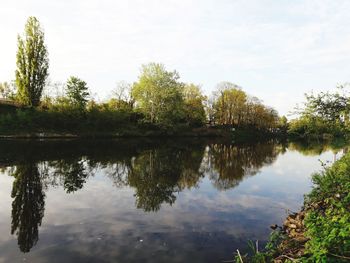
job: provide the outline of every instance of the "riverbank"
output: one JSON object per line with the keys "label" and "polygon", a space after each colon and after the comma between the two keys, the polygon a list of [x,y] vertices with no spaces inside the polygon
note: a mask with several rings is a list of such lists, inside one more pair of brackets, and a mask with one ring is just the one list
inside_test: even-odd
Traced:
{"label": "riverbank", "polygon": [[7,138],[100,138],[141,137],[224,137],[236,140],[260,140],[269,139],[280,135],[285,132],[279,128],[277,116],[269,121],[260,121],[257,123],[251,120],[249,122],[235,121],[230,122],[212,119],[207,119],[203,108],[200,116],[192,109],[188,112],[184,109],[179,110],[174,117],[170,112],[168,116],[163,114],[150,118],[148,114],[128,104],[121,107],[120,102],[116,101],[112,101],[109,103],[97,103],[92,101],[83,108],[78,108],[73,105],[63,103],[48,101],[35,108],[31,108],[20,105],[12,101],[0,101],[0,138]]}
{"label": "riverbank", "polygon": [[139,130],[135,130],[115,132],[84,132],[76,133],[54,132],[26,132],[10,133],[0,134],[0,139],[86,139],[93,138],[100,139],[129,138],[148,137],[152,138],[161,137],[225,137],[230,135],[222,131],[207,129],[198,129],[196,130],[187,131],[181,132],[171,131]]}
{"label": "riverbank", "polygon": [[111,124],[109,129],[103,124],[99,130],[97,123],[96,125],[90,127],[87,125],[74,129],[57,129],[39,126],[20,127],[6,126],[7,125],[0,126],[0,139],[85,139],[104,139],[127,138],[141,138],[145,137],[154,138],[169,138],[188,137],[199,138],[203,137],[224,138],[236,142],[243,142],[252,141],[250,142],[263,141],[273,139],[280,139],[285,138],[284,134],[262,130],[243,128],[234,129],[229,127],[213,126],[209,126],[191,127],[187,125],[178,125],[170,127],[166,127],[154,125],[134,124],[127,124],[116,127],[115,125]]}
{"label": "riverbank", "polygon": [[140,138],[147,137],[151,138],[166,137],[216,137],[229,138],[234,135],[226,130],[206,127],[180,130],[176,129],[152,129],[148,130],[144,129],[139,129],[135,127],[128,129],[122,129],[115,131],[110,132],[106,131],[92,131],[70,132],[57,132],[53,131],[37,132],[8,132],[0,133],[0,139],[86,139],[90,138],[103,139],[126,138]]}
{"label": "riverbank", "polygon": [[251,257],[247,257],[237,256],[238,262],[289,262],[293,261],[312,262],[349,262],[350,258],[350,153],[348,153],[330,167],[323,164],[323,171],[316,173],[312,176],[313,188],[311,192],[305,196],[303,208],[297,213],[292,214],[288,216],[281,227],[271,226],[275,229],[271,235],[271,239],[264,251],[260,252],[256,250]]}

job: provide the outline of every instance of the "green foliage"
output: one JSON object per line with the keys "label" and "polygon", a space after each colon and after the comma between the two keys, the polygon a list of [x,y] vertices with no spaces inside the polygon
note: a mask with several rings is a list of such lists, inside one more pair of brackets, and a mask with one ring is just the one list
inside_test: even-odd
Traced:
{"label": "green foliage", "polygon": [[335,163],[332,167],[328,168],[321,172],[313,175],[313,179],[314,187],[310,194],[306,197],[305,205],[311,208],[306,217],[305,224],[307,230],[307,234],[310,238],[306,245],[309,260],[320,262],[348,262],[350,255],[350,175],[350,154],[347,154],[340,160]]}
{"label": "green foliage", "polygon": [[275,230],[270,233],[269,239],[264,249],[260,250],[259,250],[258,246],[258,242],[254,243],[253,241],[249,240],[248,243],[249,253],[242,255],[238,254],[238,251],[234,259],[237,263],[245,262],[256,263],[261,263],[272,262],[274,257],[279,254],[279,249],[278,247],[281,242],[285,239],[285,235],[279,230]]}
{"label": "green foliage", "polygon": [[18,94],[18,100],[22,103],[29,106],[38,106],[41,98],[43,89],[48,75],[48,68],[49,66],[47,49],[44,43],[44,33],[40,26],[39,21],[34,17],[29,17],[25,27],[25,34],[22,39],[19,35],[18,37],[17,66],[16,73],[16,85],[18,89],[17,96]]}
{"label": "green foliage", "polygon": [[[0,93],[2,97],[20,101],[22,105],[11,107],[0,105],[0,131],[14,132],[21,131],[26,132],[37,131],[81,131],[84,127],[91,131],[90,127],[97,127],[97,124],[102,125],[103,130],[109,120],[112,131],[123,124],[125,129],[137,124],[138,128],[156,130],[160,133],[176,133],[204,126],[208,118],[210,124],[234,126],[249,129],[253,127],[255,130],[273,132],[277,131],[278,114],[274,110],[265,106],[258,100],[250,97],[236,85],[226,82],[219,84],[219,97],[214,101],[208,101],[198,85],[181,83],[179,74],[175,71],[168,71],[163,64],[151,63],[142,66],[140,75],[137,82],[132,85],[120,81],[113,93],[113,97],[102,103],[98,103],[88,100],[90,96],[86,82],[76,77],[70,77],[65,86],[65,91],[53,96],[48,89],[58,86],[45,86],[48,74],[48,53],[44,41],[44,33],[38,20],[34,17],[29,17],[25,29],[24,37],[18,37],[18,43],[16,81],[17,93],[12,92],[13,87],[5,83],[0,85]],[[22,106],[28,106],[34,109],[30,111]],[[43,100],[42,97],[44,86],[45,91]],[[19,108],[17,112],[13,112],[15,108]]]}
{"label": "green foliage", "polygon": [[206,114],[205,110],[204,105],[206,98],[207,97],[203,96],[199,86],[198,86],[194,84],[189,84],[184,87],[183,91],[184,105],[184,117],[186,121],[187,122],[188,122],[190,126],[199,126],[203,125],[206,121]]}
{"label": "green foliage", "polygon": [[349,112],[349,100],[348,95],[344,93],[342,89],[340,89],[341,93],[339,91],[335,93],[326,92],[322,92],[316,95],[312,94],[308,95],[308,94],[305,95],[307,100],[306,106],[303,114],[309,114],[320,117],[320,118],[329,122],[342,121],[341,117],[345,114]]}
{"label": "green foliage", "polygon": [[291,136],[296,137],[302,137],[315,138],[324,137],[328,134],[330,136],[340,136],[346,132],[345,127],[338,122],[328,122],[324,120],[319,117],[307,116],[302,117],[291,121],[288,128],[288,132]]}
{"label": "green foliage", "polygon": [[88,90],[87,83],[84,81],[76,77],[72,76],[67,80],[66,86],[66,90],[67,98],[69,102],[72,106],[84,111],[86,107],[88,100],[89,95],[90,95]]}
{"label": "green foliage", "polygon": [[113,111],[117,110],[122,111],[132,111],[133,109],[132,105],[126,101],[117,99],[115,98],[111,98],[111,99],[106,102],[107,103],[102,103],[100,107],[106,110]]}
{"label": "green foliage", "polygon": [[132,95],[136,102],[136,106],[147,118],[152,123],[157,123],[167,125],[171,125],[182,119],[182,113],[183,99],[182,94],[183,84],[179,82],[179,74],[175,71],[170,72],[165,69],[164,65],[155,63],[152,63],[142,66],[141,73],[137,82],[132,86]]}
{"label": "green foliage", "polygon": [[[181,83],[179,74],[175,71],[168,71],[163,64],[151,63],[142,66],[140,75],[137,82],[132,85],[124,82],[119,82],[110,99],[100,104],[88,99],[90,95],[86,82],[73,76],[68,79],[64,91],[53,96],[48,89],[60,87],[50,85],[45,87],[43,100],[42,96],[48,73],[48,53],[44,41],[44,33],[36,17],[30,17],[25,27],[25,34],[23,38],[18,37],[18,44],[16,77],[17,95],[12,91],[13,87],[6,83],[0,85],[0,93],[4,98],[17,99],[22,103],[12,107],[0,105],[0,132],[41,132],[48,131],[53,132],[70,131],[79,132],[83,130],[94,131],[100,126],[102,131],[109,126],[111,134],[118,130],[137,127],[138,129],[156,131],[160,134],[184,134],[188,131],[202,128],[209,118],[211,124],[223,126],[233,126],[248,130],[253,127],[256,131],[272,133],[278,130],[278,115],[274,110],[265,106],[255,98],[250,97],[236,85],[226,82],[219,84],[219,96],[213,101],[209,103],[198,85]],[[33,109],[28,110],[26,105]]]}
{"label": "green foliage", "polygon": [[14,87],[13,83],[3,82],[4,83],[0,83],[0,98],[12,100],[14,100],[16,96],[15,91],[15,85]]}
{"label": "green foliage", "polygon": [[345,90],[345,85],[339,87],[337,92],[333,93],[327,92],[322,92],[316,95],[312,94],[305,94],[306,100],[304,107],[299,111],[300,117],[297,119],[292,121],[288,131],[291,136],[298,137],[309,137],[318,138],[326,136],[343,136],[347,134],[349,129],[350,99],[349,94]]}
{"label": "green foliage", "polygon": [[29,132],[49,132],[88,133],[98,133],[102,132],[112,134],[123,129],[133,129],[141,116],[137,113],[121,111],[116,111],[100,110],[95,108],[91,108],[84,112],[82,112],[78,109],[64,105],[57,105],[47,110],[38,108],[36,109],[19,109],[13,114],[0,114],[0,132],[5,133],[15,133],[19,134]]}
{"label": "green foliage", "polygon": [[6,100],[6,102],[0,100],[0,118],[2,114],[3,115],[13,113],[15,113],[17,109],[17,106],[13,104],[8,104]]}
{"label": "green foliage", "polygon": [[286,116],[282,116],[281,118],[280,116],[278,123],[278,127],[281,132],[285,134],[286,133],[288,132],[289,127],[288,118],[287,120]]}
{"label": "green foliage", "polygon": [[240,125],[241,120],[243,113],[246,101],[247,101],[247,96],[244,91],[242,91],[239,87],[234,84],[227,82],[223,82],[218,85],[217,98],[213,105],[214,109],[216,122],[220,124],[229,125],[236,125],[234,124]]}
{"label": "green foliage", "polygon": [[[305,253],[297,262],[349,262],[350,258],[350,158],[350,153],[348,153],[330,167],[326,167],[323,163],[324,169],[322,172],[314,174],[312,178],[313,184],[313,189],[309,194],[305,196],[305,205],[306,216],[304,222],[306,232],[303,234],[310,239],[305,243]],[[281,256],[280,245],[288,237],[279,230],[276,230],[271,233],[269,241],[263,251],[258,251],[257,247],[251,240],[248,245],[251,251],[250,253],[242,256],[238,255],[234,258],[236,262],[257,262],[261,263],[266,262],[271,262],[278,257]]]}

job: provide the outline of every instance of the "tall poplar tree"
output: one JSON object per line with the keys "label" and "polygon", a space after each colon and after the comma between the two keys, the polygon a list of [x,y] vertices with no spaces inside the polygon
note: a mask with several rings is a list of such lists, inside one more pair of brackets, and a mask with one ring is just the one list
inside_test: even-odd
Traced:
{"label": "tall poplar tree", "polygon": [[47,48],[44,42],[44,33],[37,18],[33,17],[29,17],[25,26],[24,37],[18,36],[17,66],[16,73],[16,83],[18,90],[17,96],[19,101],[26,105],[35,107],[39,105],[43,90],[48,74],[49,65]]}

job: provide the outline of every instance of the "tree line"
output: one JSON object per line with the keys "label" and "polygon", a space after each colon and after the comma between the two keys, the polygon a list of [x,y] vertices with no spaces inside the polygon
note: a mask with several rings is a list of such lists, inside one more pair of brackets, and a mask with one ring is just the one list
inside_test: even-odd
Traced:
{"label": "tree line", "polygon": [[[259,130],[271,131],[279,127],[280,120],[277,112],[272,108],[265,105],[257,98],[249,95],[238,86],[229,82],[219,83],[211,97],[204,96],[200,85],[181,82],[179,72],[167,70],[163,64],[153,63],[142,65],[137,81],[131,84],[120,81],[108,100],[101,102],[94,100],[86,82],[78,77],[74,76],[69,77],[65,83],[52,85],[48,82],[49,66],[48,50],[44,40],[44,32],[38,20],[30,16],[25,26],[24,36],[18,36],[17,66],[14,83],[0,83],[0,94],[3,98],[17,102],[22,106],[20,112],[14,110],[15,114],[0,116],[0,127],[21,127],[21,123],[26,122],[28,127],[48,129],[58,129],[53,125],[74,129],[74,122],[87,122],[84,127],[104,125],[111,127],[108,122],[116,121],[118,126],[132,123],[145,126],[169,128],[177,126],[190,127],[200,127],[205,125],[243,128],[253,128]],[[55,95],[48,91],[54,87],[61,92]],[[10,113],[11,109],[6,110],[4,105],[0,105],[0,111]],[[27,109],[32,109],[29,113]]]}

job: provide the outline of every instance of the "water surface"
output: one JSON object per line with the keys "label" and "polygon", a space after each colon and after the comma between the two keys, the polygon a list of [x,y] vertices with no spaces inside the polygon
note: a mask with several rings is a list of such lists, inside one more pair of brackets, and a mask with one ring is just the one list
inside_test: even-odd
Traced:
{"label": "water surface", "polygon": [[220,262],[231,259],[235,249],[246,250],[247,239],[258,240],[262,246],[270,233],[269,225],[280,224],[286,215],[286,210],[297,211],[302,204],[303,196],[311,187],[310,174],[321,169],[321,162],[332,161],[342,154],[340,150],[332,150],[322,145],[312,148],[296,144],[282,144],[273,142],[239,145],[228,143],[192,139],[188,140],[176,140],[66,141],[0,141],[0,262],[122,262]]}

